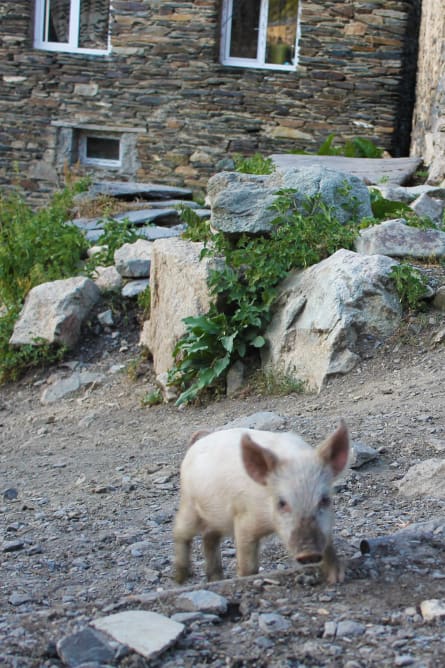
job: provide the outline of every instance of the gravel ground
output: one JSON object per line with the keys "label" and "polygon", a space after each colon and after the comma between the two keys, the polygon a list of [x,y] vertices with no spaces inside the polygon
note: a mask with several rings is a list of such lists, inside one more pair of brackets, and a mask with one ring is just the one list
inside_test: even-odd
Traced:
{"label": "gravel ground", "polygon": [[[142,407],[141,400],[153,384],[149,363],[142,366],[136,378],[131,360],[138,354],[130,333],[126,333],[128,348],[119,353],[119,337],[101,340],[101,354],[85,345],[71,355],[86,368],[107,374],[104,383],[43,406],[40,400],[42,390],[55,374],[71,373],[66,367],[38,372],[15,384],[0,388],[0,515],[2,536],[0,598],[0,665],[19,668],[63,666],[55,647],[62,638],[84,628],[92,619],[119,610],[145,609],[171,616],[181,610],[178,599],[180,591],[207,588],[228,598],[228,612],[214,616],[199,614],[190,619],[182,639],[159,658],[149,661],[134,652],[121,652],[113,662],[87,664],[130,667],[157,666],[278,666],[341,666],[346,668],[408,666],[438,668],[445,665],[445,620],[426,621],[419,612],[422,601],[437,598],[445,603],[445,538],[440,532],[434,541],[399,541],[390,548],[363,557],[359,549],[361,539],[393,534],[403,528],[445,516],[445,499],[424,496],[408,498],[399,494],[396,483],[412,465],[432,457],[444,457],[439,447],[445,443],[445,408],[443,398],[445,375],[445,348],[432,340],[444,324],[442,314],[423,314],[347,376],[333,379],[318,395],[259,396],[253,388],[237,397],[181,410],[171,405]],[[336,518],[335,541],[346,562],[346,579],[342,585],[327,586],[316,569],[300,571],[291,563],[277,539],[271,537],[264,542],[259,576],[235,579],[235,549],[230,539],[223,543],[223,563],[228,580],[205,585],[199,539],[194,548],[195,573],[187,587],[177,587],[172,578],[172,523],[178,500],[178,470],[188,439],[199,427],[215,428],[258,411],[273,411],[285,419],[285,430],[295,430],[314,445],[334,429],[343,416],[353,439],[380,450],[378,459],[347,475],[334,496]],[[106,373],[117,363],[127,364],[133,373]]]}

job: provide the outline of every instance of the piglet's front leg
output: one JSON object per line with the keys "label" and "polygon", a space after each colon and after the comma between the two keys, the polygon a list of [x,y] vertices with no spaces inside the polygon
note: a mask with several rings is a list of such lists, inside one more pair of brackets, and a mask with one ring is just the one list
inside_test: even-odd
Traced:
{"label": "piglet's front leg", "polygon": [[341,561],[338,557],[334,547],[330,542],[325,550],[323,556],[322,569],[328,584],[334,584],[343,582],[345,576],[343,563]]}

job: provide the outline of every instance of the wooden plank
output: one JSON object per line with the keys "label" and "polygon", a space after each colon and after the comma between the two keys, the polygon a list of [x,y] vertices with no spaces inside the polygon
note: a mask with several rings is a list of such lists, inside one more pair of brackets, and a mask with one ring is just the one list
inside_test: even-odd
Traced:
{"label": "wooden plank", "polygon": [[270,156],[277,168],[285,170],[306,168],[316,165],[322,165],[327,168],[354,175],[360,178],[367,184],[383,184],[402,185],[408,182],[422,163],[422,159],[417,157],[387,158],[378,159],[366,158],[350,158],[342,156],[320,156],[289,154],[274,154]]}

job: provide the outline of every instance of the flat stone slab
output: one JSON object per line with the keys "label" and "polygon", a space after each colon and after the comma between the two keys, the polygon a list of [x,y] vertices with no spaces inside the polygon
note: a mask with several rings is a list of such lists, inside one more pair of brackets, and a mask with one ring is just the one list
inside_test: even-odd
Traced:
{"label": "flat stone slab", "polygon": [[322,165],[327,168],[350,174],[358,177],[368,184],[394,184],[403,185],[411,178],[422,162],[422,158],[412,157],[375,159],[367,158],[350,158],[342,156],[318,156],[291,154],[272,154],[270,157],[279,170],[300,169],[306,169],[315,165]]}
{"label": "flat stone slab", "polygon": [[148,200],[153,199],[167,200],[170,199],[192,199],[193,194],[191,189],[160,185],[151,183],[129,182],[123,182],[117,181],[109,182],[106,181],[94,183],[88,192],[93,195],[107,195],[113,197],[125,199],[133,199],[137,197]]}
{"label": "flat stone slab", "polygon": [[125,611],[94,620],[91,624],[97,629],[111,636],[120,643],[126,645],[143,656],[151,659],[157,656],[173,644],[184,631],[184,625],[160,614],[148,611]]}
{"label": "flat stone slab", "polygon": [[115,216],[114,219],[120,221],[128,220],[131,224],[140,225],[156,222],[162,223],[165,225],[174,225],[180,222],[180,212],[174,208],[145,208],[147,209],[133,210],[124,212]]}

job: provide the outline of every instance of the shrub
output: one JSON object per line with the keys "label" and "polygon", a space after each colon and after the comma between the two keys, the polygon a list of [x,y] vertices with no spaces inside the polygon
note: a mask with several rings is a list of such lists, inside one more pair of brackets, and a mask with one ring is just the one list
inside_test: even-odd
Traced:
{"label": "shrub", "polygon": [[428,280],[418,269],[407,263],[402,263],[393,266],[390,273],[390,277],[394,282],[399,299],[403,307],[412,310],[418,309],[422,300],[425,296]]}
{"label": "shrub", "polygon": [[0,194],[0,299],[5,305],[21,303],[31,288],[43,282],[71,276],[78,272],[81,260],[85,253],[88,245],[82,232],[67,222],[73,195],[85,186],[81,183],[73,188],[67,188],[53,196],[51,203],[47,207],[34,211],[27,205],[22,196],[16,193]]}
{"label": "shrub", "polygon": [[64,351],[45,344],[37,346],[24,346],[19,349],[14,349],[8,345],[14,326],[28,291],[39,283],[70,277],[82,271],[81,261],[88,245],[82,232],[67,222],[74,195],[86,188],[86,182],[82,181],[54,195],[49,205],[36,211],[31,210],[20,193],[0,193],[0,382],[16,378],[27,368],[60,358]]}
{"label": "shrub", "polygon": [[235,170],[242,173],[256,174],[259,175],[270,174],[274,171],[274,167],[272,159],[263,157],[261,154],[257,153],[249,157],[244,157],[238,154],[234,155]]}
{"label": "shrub", "polygon": [[356,229],[353,224],[343,225],[338,221],[330,208],[317,196],[306,201],[303,213],[298,209],[292,191],[288,190],[279,193],[274,205],[276,214],[270,235],[255,237],[243,235],[233,242],[222,233],[215,234],[204,250],[204,254],[213,257],[225,257],[224,269],[211,272],[209,283],[210,292],[214,300],[207,315],[185,318],[186,332],[176,346],[174,353],[176,363],[169,375],[169,383],[178,387],[182,391],[177,404],[195,399],[206,388],[215,387],[223,380],[230,365],[237,360],[256,354],[265,343],[263,333],[271,319],[271,306],[276,296],[277,285],[283,280],[291,269],[307,267],[324,259],[340,248],[351,248],[356,234]]}

